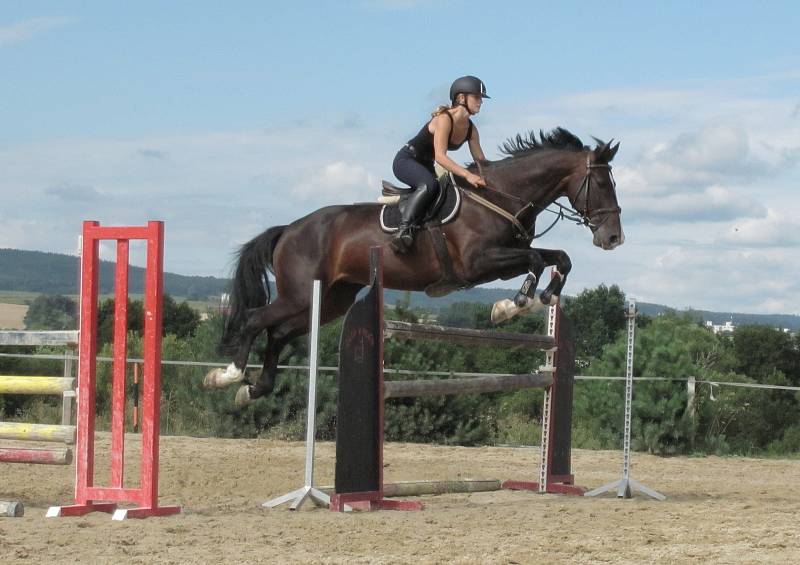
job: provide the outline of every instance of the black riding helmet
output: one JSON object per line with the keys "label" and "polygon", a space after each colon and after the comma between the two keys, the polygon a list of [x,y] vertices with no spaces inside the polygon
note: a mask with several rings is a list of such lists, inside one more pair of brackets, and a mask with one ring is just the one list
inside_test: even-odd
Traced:
{"label": "black riding helmet", "polygon": [[481,96],[483,98],[490,98],[486,93],[486,88],[484,83],[479,78],[469,75],[456,79],[452,84],[450,90],[450,101],[454,104],[458,94],[472,94]]}

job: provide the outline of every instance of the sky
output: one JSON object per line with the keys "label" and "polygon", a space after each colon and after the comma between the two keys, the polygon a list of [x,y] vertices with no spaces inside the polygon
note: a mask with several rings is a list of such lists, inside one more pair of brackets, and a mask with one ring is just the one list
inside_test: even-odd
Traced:
{"label": "sky", "polygon": [[[754,313],[800,314],[800,33],[800,4],[793,2],[477,2],[453,0],[359,0],[351,2],[46,2],[0,2],[0,247],[75,254],[82,220],[96,220],[105,225],[137,225],[163,219],[166,231],[165,270],[188,275],[228,276],[237,247],[270,226],[288,223],[328,204],[374,201],[382,178],[393,180],[391,165],[395,151],[418,131],[436,105],[446,102],[451,80],[469,73],[484,79],[490,97],[475,120],[488,159],[501,158],[497,146],[518,133],[564,126],[589,144],[593,136],[622,142],[613,166],[627,242],[612,252],[595,248],[589,230],[564,222],[535,244],[539,247],[565,249],[574,263],[565,293],[617,283],[630,298],[672,306]],[[466,145],[452,156],[459,162],[471,161]],[[519,287],[521,279],[487,285]],[[141,249],[132,247],[133,261],[141,263]]]}

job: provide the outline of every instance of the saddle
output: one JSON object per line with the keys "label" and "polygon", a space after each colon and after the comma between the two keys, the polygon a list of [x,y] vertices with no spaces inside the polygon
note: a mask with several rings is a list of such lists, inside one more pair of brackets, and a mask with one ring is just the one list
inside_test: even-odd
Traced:
{"label": "saddle", "polygon": [[[441,190],[435,202],[431,205],[420,223],[423,229],[429,227],[428,224],[437,225],[444,225],[454,220],[457,215],[461,205],[461,192],[454,183],[449,174],[445,174],[438,179]],[[381,210],[380,217],[381,229],[386,233],[394,233],[398,230],[401,219],[400,207],[403,198],[411,193],[411,189],[397,186],[383,179],[382,183],[383,197],[378,201],[384,204]]]}
{"label": "saddle", "polygon": [[[452,221],[457,217],[462,201],[462,192],[450,174],[446,173],[439,178],[440,193],[435,202],[429,208],[421,223],[422,231],[427,231],[430,236],[431,243],[438,259],[442,273],[441,279],[425,288],[426,295],[433,297],[443,296],[457,290],[469,288],[473,285],[457,276],[454,270],[451,256],[447,247],[445,234],[441,231],[441,226]],[[382,230],[386,233],[394,233],[398,231],[401,218],[400,207],[405,196],[411,193],[411,189],[396,186],[384,180],[382,184],[384,197],[378,201],[384,203],[379,216]]]}

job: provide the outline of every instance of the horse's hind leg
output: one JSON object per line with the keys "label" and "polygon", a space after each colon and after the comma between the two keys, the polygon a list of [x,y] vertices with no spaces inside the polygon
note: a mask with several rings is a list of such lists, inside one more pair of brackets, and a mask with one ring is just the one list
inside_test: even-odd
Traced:
{"label": "horse's hind leg", "polygon": [[235,402],[237,406],[245,406],[257,398],[270,394],[274,388],[281,351],[293,338],[298,337],[308,332],[308,311],[296,315],[275,327],[269,328],[267,345],[263,355],[263,364],[261,372],[254,384],[245,384],[240,387],[236,395]]}
{"label": "horse's hind leg", "polygon": [[[243,385],[236,394],[236,404],[242,406],[257,398],[270,394],[274,388],[280,355],[284,347],[293,339],[309,332],[309,310],[307,309],[274,327],[270,328],[268,344],[264,356],[264,363],[261,373],[255,383],[251,385]],[[331,287],[321,298],[320,324],[323,325],[343,315],[354,301],[356,296],[362,285],[340,282]]]}
{"label": "horse's hind leg", "polygon": [[225,368],[216,368],[207,373],[204,379],[204,387],[209,388],[221,388],[243,380],[245,375],[245,370],[252,344],[259,334],[265,330],[297,315],[298,311],[303,312],[309,305],[279,297],[274,302],[265,306],[248,311],[241,337],[241,343],[235,355],[232,363]]}

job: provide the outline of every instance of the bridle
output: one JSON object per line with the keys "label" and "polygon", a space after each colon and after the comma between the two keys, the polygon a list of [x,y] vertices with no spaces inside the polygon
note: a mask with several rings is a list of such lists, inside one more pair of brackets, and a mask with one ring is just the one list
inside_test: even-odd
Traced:
{"label": "bridle", "polygon": [[[601,208],[591,210],[589,206],[590,199],[592,170],[603,168],[608,169],[613,191],[615,192],[616,184],[612,174],[610,164],[592,163],[590,154],[587,154],[586,165],[586,172],[574,199],[576,208],[579,197],[585,192],[583,209],[574,209],[556,202],[551,203],[560,209],[556,211],[531,201],[526,201],[518,197],[487,186],[483,189],[523,205],[514,215],[480,196],[471,190],[464,190],[467,196],[510,221],[517,231],[516,237],[529,242],[546,234],[561,220],[566,220],[595,229],[604,223],[610,214],[621,213],[621,208],[617,206]],[[520,219],[530,209],[537,209],[555,214],[556,217],[549,227],[537,234],[531,234],[523,225]],[[456,184],[451,172],[451,180]],[[602,216],[600,221],[594,220]]]}
{"label": "bridle", "polygon": [[[576,210],[568,209],[570,213],[575,214],[581,218],[581,222],[588,227],[592,228],[596,228],[606,221],[608,215],[621,213],[621,209],[618,205],[610,207],[598,208],[594,210],[590,210],[589,206],[591,186],[591,170],[604,168],[608,170],[613,192],[615,194],[616,184],[613,175],[611,165],[607,163],[592,163],[589,154],[587,154],[586,165],[586,172],[579,189],[575,197],[576,206],[582,192],[585,192],[584,205],[583,210]],[[602,221],[596,222],[593,220],[598,217],[602,217]]]}

